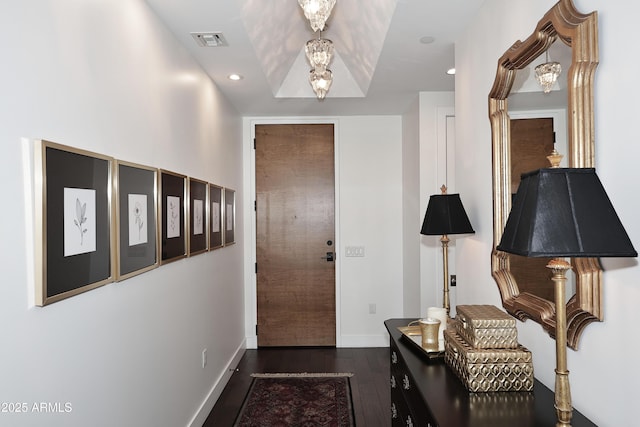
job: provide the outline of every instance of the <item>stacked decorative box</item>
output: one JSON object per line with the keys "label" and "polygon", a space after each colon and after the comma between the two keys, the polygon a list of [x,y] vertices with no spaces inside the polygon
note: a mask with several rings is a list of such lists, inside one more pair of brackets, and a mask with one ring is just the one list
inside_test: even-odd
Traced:
{"label": "stacked decorative box", "polygon": [[460,305],[456,307],[457,315],[448,328],[444,331],[445,347],[445,363],[452,369],[465,385],[469,391],[476,392],[503,391],[532,391],[534,381],[531,352],[518,343],[515,319],[495,306],[489,305]]}

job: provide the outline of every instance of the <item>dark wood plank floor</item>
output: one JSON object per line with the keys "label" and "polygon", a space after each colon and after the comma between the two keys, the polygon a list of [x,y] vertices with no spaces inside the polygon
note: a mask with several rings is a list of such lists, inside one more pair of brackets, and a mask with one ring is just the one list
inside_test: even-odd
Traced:
{"label": "dark wood plank floor", "polygon": [[247,350],[204,424],[203,427],[221,427],[232,426],[250,386],[252,373],[279,373],[322,372],[349,372],[355,374],[351,379],[352,396],[356,423],[358,427],[375,427],[390,426],[390,421],[389,348],[262,348],[257,350]]}

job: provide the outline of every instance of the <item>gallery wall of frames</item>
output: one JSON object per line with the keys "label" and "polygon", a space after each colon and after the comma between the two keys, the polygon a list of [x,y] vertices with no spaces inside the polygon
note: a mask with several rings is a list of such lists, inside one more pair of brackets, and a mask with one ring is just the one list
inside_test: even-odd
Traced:
{"label": "gallery wall of frames", "polygon": [[235,244],[235,191],[221,186],[164,169],[150,167],[44,140],[35,141],[34,153],[35,191],[36,306],[44,306],[96,288],[115,281],[121,281],[174,261]]}

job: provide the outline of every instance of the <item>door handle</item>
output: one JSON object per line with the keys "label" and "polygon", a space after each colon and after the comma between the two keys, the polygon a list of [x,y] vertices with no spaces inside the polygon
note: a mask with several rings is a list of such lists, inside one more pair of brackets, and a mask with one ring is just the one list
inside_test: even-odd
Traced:
{"label": "door handle", "polygon": [[333,262],[334,260],[334,253],[332,252],[326,252],[326,256],[320,258],[322,259],[326,259],[328,263],[329,262]]}

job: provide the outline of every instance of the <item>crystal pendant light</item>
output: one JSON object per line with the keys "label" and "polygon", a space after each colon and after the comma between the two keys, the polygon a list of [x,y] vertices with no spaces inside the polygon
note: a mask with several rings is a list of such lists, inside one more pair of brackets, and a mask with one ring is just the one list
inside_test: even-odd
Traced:
{"label": "crystal pendant light", "polygon": [[337,0],[297,0],[304,12],[305,17],[309,20],[311,26],[314,32],[319,30],[323,30],[327,19],[328,19]]}
{"label": "crystal pendant light", "polygon": [[313,69],[310,71],[309,80],[315,93],[316,93],[317,98],[321,100],[325,98],[325,96],[329,89],[332,83],[332,74],[331,70],[324,68],[326,69]]}
{"label": "crystal pendant light", "polygon": [[327,68],[332,58],[334,49],[332,41],[327,39],[317,38],[308,41],[305,46],[305,53],[312,67],[317,70],[322,70]]}
{"label": "crystal pendant light", "polygon": [[549,59],[548,50],[546,53],[546,62],[535,67],[535,75],[536,79],[542,88],[544,93],[549,93],[551,90],[553,85],[557,80],[562,70],[560,63],[556,62],[550,62]]}

